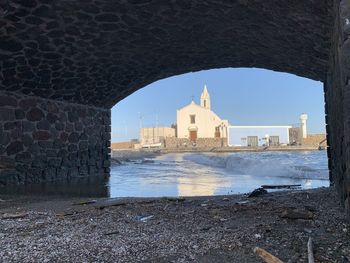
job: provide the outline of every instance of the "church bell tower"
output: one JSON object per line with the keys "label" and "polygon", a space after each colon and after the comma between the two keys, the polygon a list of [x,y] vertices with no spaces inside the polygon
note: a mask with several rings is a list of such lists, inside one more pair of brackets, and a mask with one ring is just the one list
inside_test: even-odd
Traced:
{"label": "church bell tower", "polygon": [[201,107],[202,107],[206,108],[210,110],[210,96],[208,92],[207,87],[205,84],[204,87],[203,91],[201,95]]}

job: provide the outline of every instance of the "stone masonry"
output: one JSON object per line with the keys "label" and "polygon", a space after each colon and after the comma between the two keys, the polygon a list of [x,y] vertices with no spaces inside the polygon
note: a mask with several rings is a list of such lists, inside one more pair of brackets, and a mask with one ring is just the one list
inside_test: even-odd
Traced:
{"label": "stone masonry", "polygon": [[285,72],[324,82],[325,102],[330,179],[335,185],[342,202],[350,213],[350,11],[350,0],[234,0],[190,0],[125,0],[121,1],[103,0],[50,1],[46,0],[13,0],[0,2],[0,159],[0,184],[39,182],[105,173],[109,171],[110,108],[128,95],[154,81],[179,74],[207,69],[231,67],[256,67]]}
{"label": "stone masonry", "polygon": [[330,55],[329,68],[326,80],[324,84],[326,105],[325,103],[327,139],[328,145],[328,152],[330,175],[330,180],[336,187],[341,200],[350,216],[350,21],[350,2],[346,0],[334,1],[334,15],[335,19],[333,25],[332,45]]}
{"label": "stone masonry", "polygon": [[211,148],[226,147],[227,145],[227,138],[197,138],[197,139],[194,145],[189,139],[185,138],[167,137],[164,142],[163,144],[165,148],[170,149],[193,148],[191,147],[202,148],[207,148],[205,149]]}
{"label": "stone masonry", "polygon": [[324,134],[308,134],[307,137],[302,139],[302,145],[307,146],[315,146],[313,147],[322,146],[327,146],[326,135]]}
{"label": "stone masonry", "polygon": [[50,100],[34,97],[1,92],[0,97],[0,186],[15,184],[22,184],[61,181],[66,181],[74,178],[105,175],[109,173],[109,168],[110,118],[110,110]]}
{"label": "stone masonry", "polygon": [[154,81],[183,73],[208,69],[230,67],[257,67],[292,73],[315,80],[324,81],[328,65],[330,42],[330,34],[332,27],[332,0],[207,0],[122,0],[76,0],[72,1],[24,0],[12,0],[0,2],[0,89],[30,95],[109,108],[128,95]]}

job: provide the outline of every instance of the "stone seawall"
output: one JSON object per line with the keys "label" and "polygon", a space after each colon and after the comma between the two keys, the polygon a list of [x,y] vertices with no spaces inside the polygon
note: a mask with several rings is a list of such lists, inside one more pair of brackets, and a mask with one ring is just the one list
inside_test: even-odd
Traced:
{"label": "stone seawall", "polygon": [[134,145],[136,144],[130,141],[126,142],[123,142],[111,143],[111,149],[114,150],[119,150],[130,149],[134,149]]}
{"label": "stone seawall", "polygon": [[104,175],[109,172],[110,158],[110,110],[80,105],[9,93],[0,93],[0,185],[37,183],[67,180],[74,178]]}
{"label": "stone seawall", "polygon": [[327,141],[323,141],[326,139],[326,134],[308,134],[307,137],[302,139],[302,145],[307,146],[314,146],[316,147],[320,145],[322,146],[326,146],[327,145]]}
{"label": "stone seawall", "polygon": [[178,148],[195,147],[202,148],[208,148],[223,147],[227,146],[227,138],[198,138],[195,143],[191,142],[189,139],[185,138],[167,137],[166,139],[165,137],[164,147],[167,148],[171,149]]}

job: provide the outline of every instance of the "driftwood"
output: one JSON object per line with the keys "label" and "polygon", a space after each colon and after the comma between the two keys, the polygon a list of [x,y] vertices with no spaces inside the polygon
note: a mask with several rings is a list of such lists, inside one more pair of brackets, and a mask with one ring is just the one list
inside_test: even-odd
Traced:
{"label": "driftwood", "polygon": [[97,200],[86,200],[88,201],[83,201],[75,203],[72,204],[74,205],[84,205],[93,204],[97,202]]}
{"label": "driftwood", "polygon": [[[158,199],[150,198],[125,198],[119,199],[121,198],[117,198],[113,199],[108,199],[95,202],[97,203],[91,204],[91,207],[93,207],[97,209],[101,209],[101,210],[105,208],[112,207],[123,206],[131,204],[135,205],[136,204],[150,204],[155,203],[159,201]],[[186,199],[180,198],[176,198],[178,199],[173,199],[179,201],[185,200]]]}
{"label": "driftwood", "polygon": [[262,185],[261,187],[265,189],[285,189],[296,188],[300,188],[301,186],[301,184],[294,184],[292,185]]}
{"label": "driftwood", "polygon": [[313,219],[314,216],[312,212],[310,211],[298,209],[286,209],[288,210],[284,210],[281,215],[282,218],[293,219],[302,219],[309,220]]}
{"label": "driftwood", "polygon": [[23,218],[27,216],[29,214],[25,213],[17,213],[13,214],[9,213],[5,213],[1,218],[2,219],[14,219]]}
{"label": "driftwood", "polygon": [[308,263],[314,263],[314,259],[313,248],[312,239],[313,238],[309,237],[307,245],[308,249]]}
{"label": "driftwood", "polygon": [[265,250],[261,248],[257,247],[254,248],[254,253],[258,255],[261,258],[267,263],[283,263],[283,261],[282,261]]}
{"label": "driftwood", "polygon": [[112,231],[114,232],[110,232],[103,234],[107,236],[112,235],[118,234],[121,232],[117,231]]}

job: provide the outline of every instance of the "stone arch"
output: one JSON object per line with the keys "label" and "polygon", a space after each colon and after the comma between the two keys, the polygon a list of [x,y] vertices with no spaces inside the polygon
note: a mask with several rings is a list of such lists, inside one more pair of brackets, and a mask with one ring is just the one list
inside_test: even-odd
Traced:
{"label": "stone arch", "polygon": [[2,14],[0,20],[2,36],[0,43],[0,55],[3,62],[2,78],[0,84],[3,90],[12,91],[58,100],[109,108],[118,101],[139,88],[160,79],[188,72],[215,68],[232,67],[257,67],[292,73],[316,80],[324,81],[327,70],[333,14],[331,0],[313,1],[264,1],[260,0],[248,1],[244,0],[230,1],[226,0],[192,1],[181,0],[166,2],[161,0],[123,1],[100,0],[90,1],[56,1],[48,5],[46,1],[32,0],[23,1],[17,0],[2,6]]}
{"label": "stone arch", "polygon": [[[266,1],[262,0],[175,0],[171,1],[155,0],[125,0],[121,1],[103,0],[83,1],[12,0],[0,2],[0,108],[1,156],[0,178],[1,184],[30,182],[40,178],[69,178],[76,175],[84,176],[109,171],[108,155],[110,124],[110,107],[128,95],[147,84],[173,75],[206,69],[229,67],[257,67],[292,73],[325,83],[326,113],[331,175],[345,204],[350,204],[350,169],[350,137],[349,106],[350,13],[349,0],[307,0],[303,1],[281,0]],[[38,161],[44,151],[46,159]]]}

